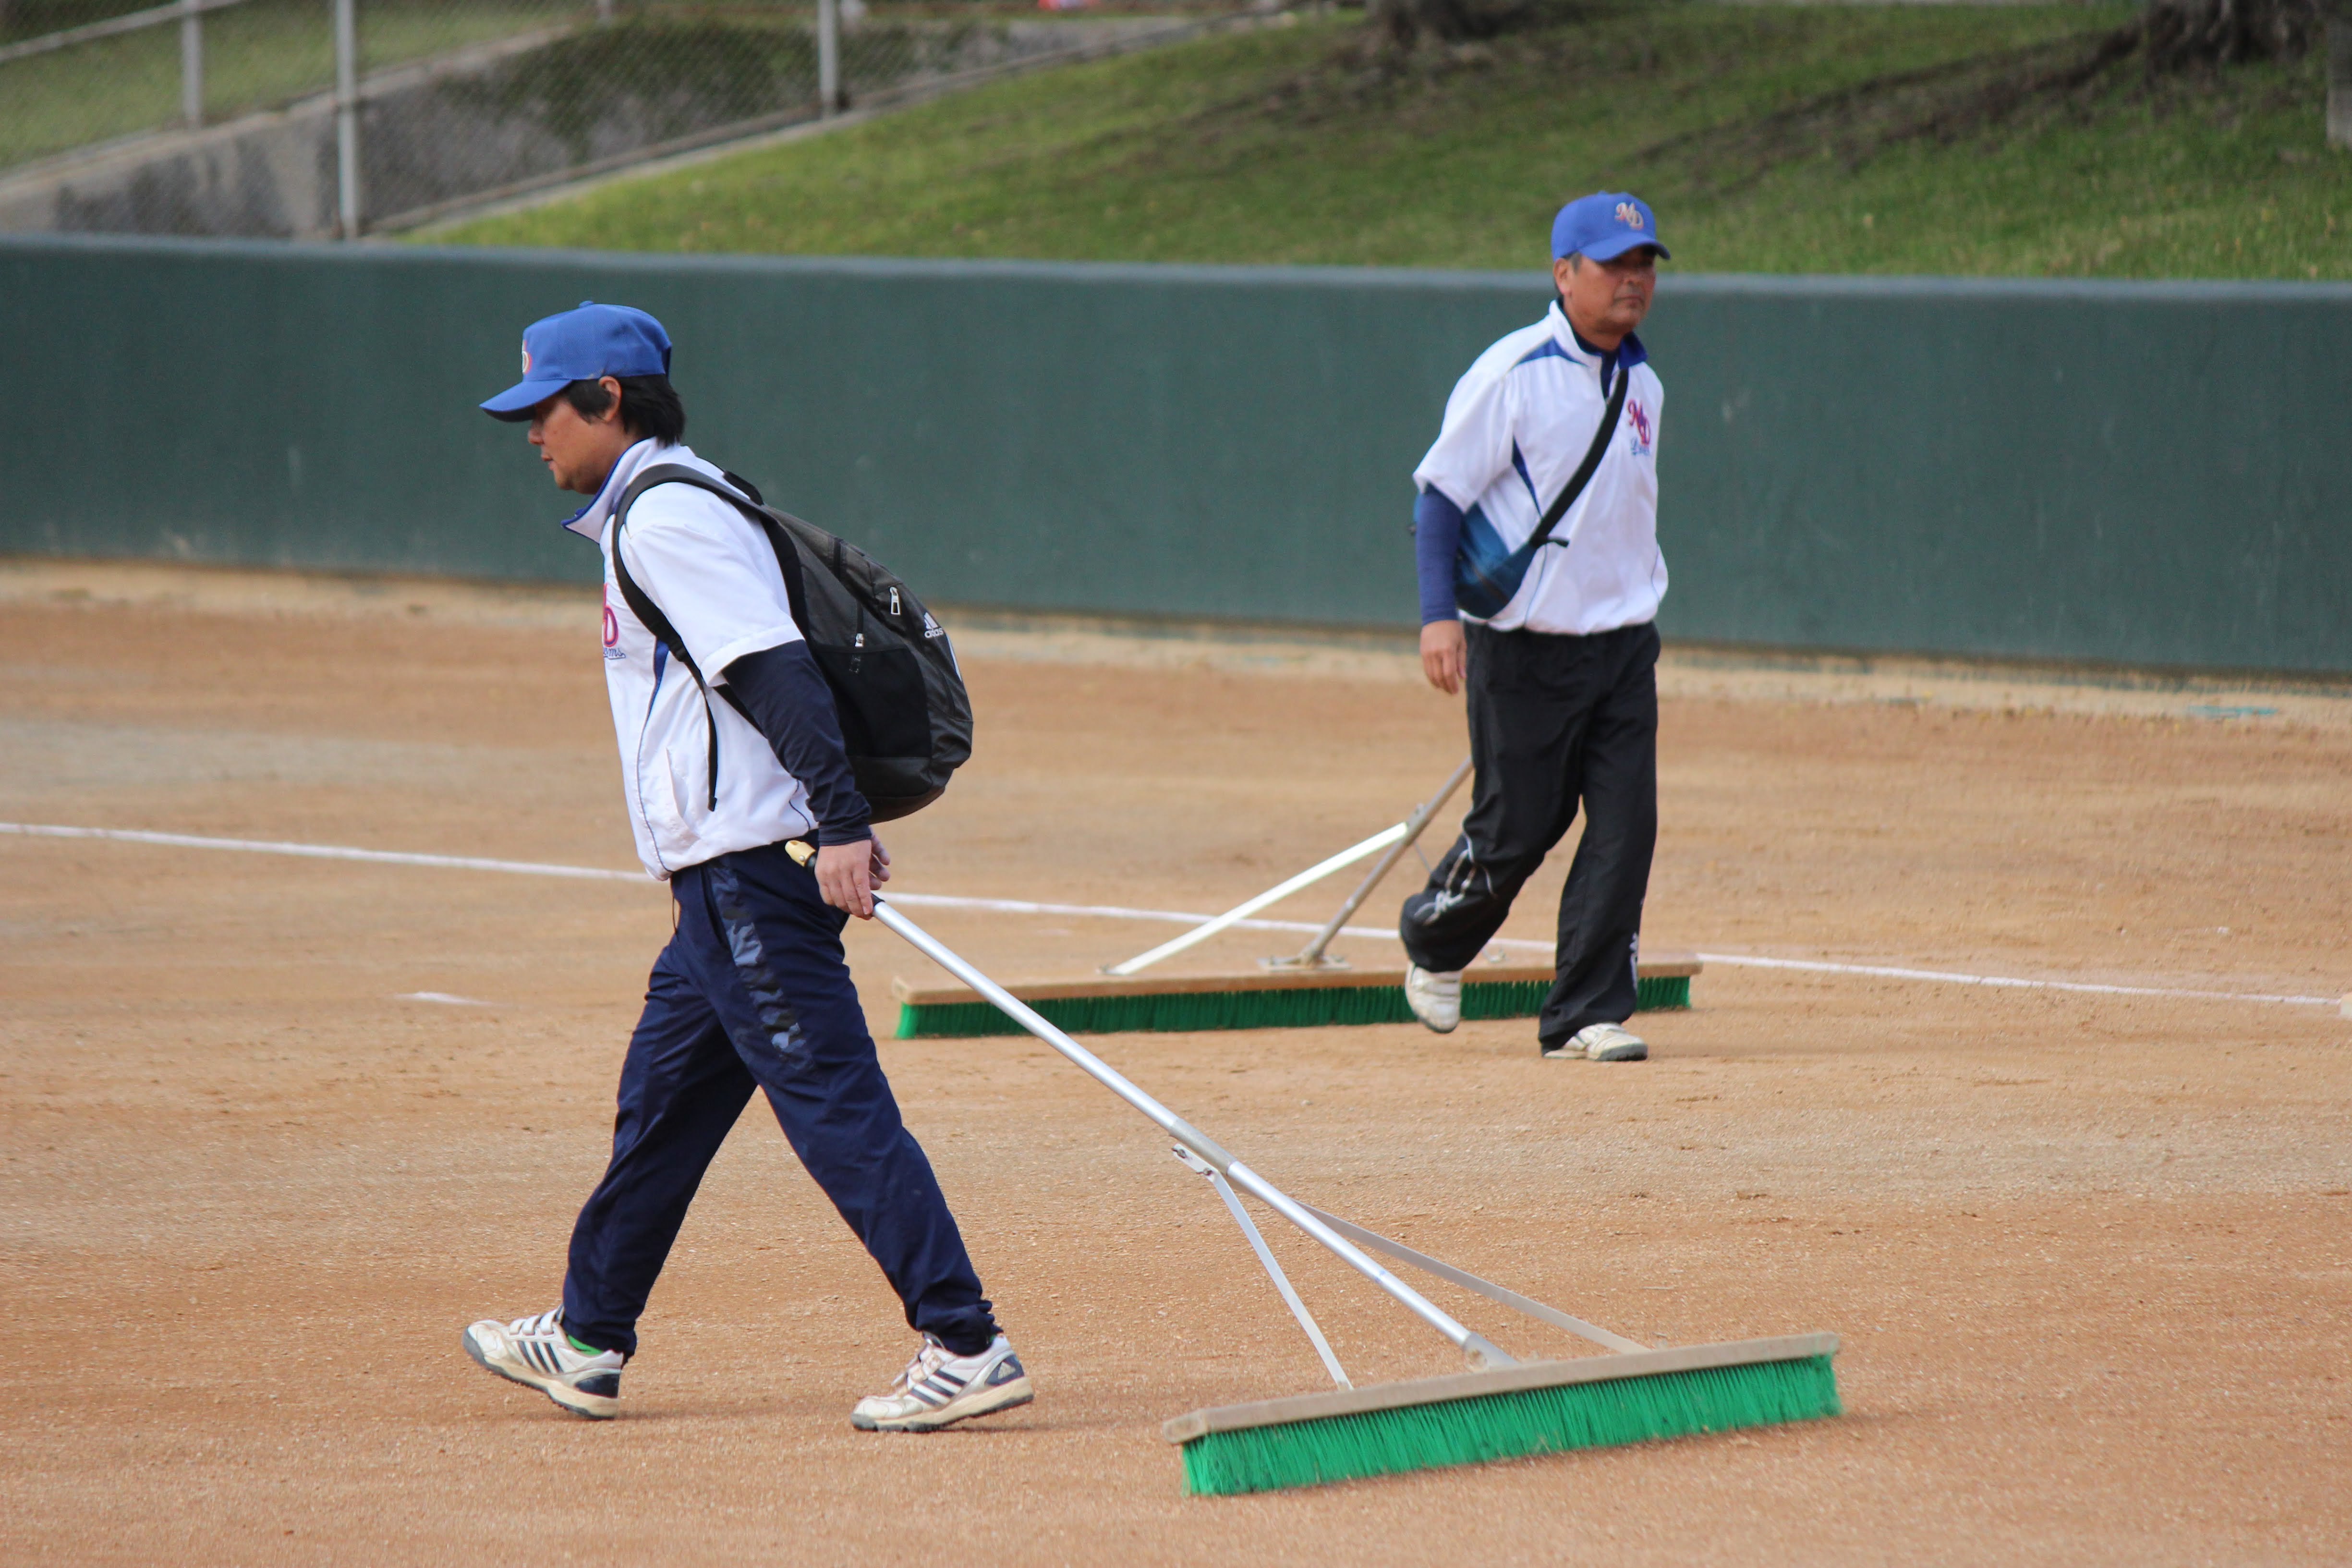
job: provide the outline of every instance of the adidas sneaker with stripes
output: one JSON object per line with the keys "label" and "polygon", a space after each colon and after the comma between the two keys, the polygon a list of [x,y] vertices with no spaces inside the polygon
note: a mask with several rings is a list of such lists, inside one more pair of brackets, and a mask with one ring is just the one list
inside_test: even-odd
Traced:
{"label": "adidas sneaker with stripes", "polygon": [[926,1334],[922,1347],[887,1393],[860,1400],[852,1412],[852,1425],[861,1430],[933,1432],[962,1420],[1027,1405],[1034,1398],[1029,1378],[1005,1336],[999,1334],[986,1350],[975,1356],[957,1357],[938,1338]]}
{"label": "adidas sneaker with stripes", "polygon": [[[852,1424],[860,1430],[931,1432],[972,1417],[997,1413],[1031,1403],[1034,1394],[1025,1371],[1006,1337],[1000,1333],[984,1352],[970,1357],[957,1357],[936,1337],[926,1334],[922,1347],[886,1394],[861,1398],[852,1412]],[[626,1359],[615,1351],[584,1352],[575,1346],[563,1328],[561,1308],[504,1323],[488,1319],[470,1325],[464,1334],[465,1352],[481,1366],[513,1382],[541,1390],[561,1407],[597,1420],[618,1415],[620,1375]]]}
{"label": "adidas sneaker with stripes", "polygon": [[542,1390],[557,1405],[594,1419],[610,1419],[618,1414],[620,1375],[626,1358],[613,1351],[583,1352],[573,1346],[563,1330],[561,1308],[503,1324],[493,1319],[474,1322],[465,1332],[464,1348],[470,1357],[487,1369],[517,1383]]}

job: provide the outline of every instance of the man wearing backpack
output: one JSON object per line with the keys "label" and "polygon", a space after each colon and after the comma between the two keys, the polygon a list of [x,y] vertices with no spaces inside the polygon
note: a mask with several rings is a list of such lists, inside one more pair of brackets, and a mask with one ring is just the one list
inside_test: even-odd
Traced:
{"label": "man wearing backpack", "polygon": [[1443,1034],[1459,1026],[1462,973],[1500,928],[1517,892],[1574,822],[1580,800],[1587,819],[1559,910],[1555,982],[1538,1019],[1538,1051],[1548,1059],[1645,1060],[1648,1046],[1622,1026],[1635,1009],[1637,942],[1656,834],[1656,614],[1668,580],[1656,539],[1656,449],[1663,388],[1634,331],[1647,313],[1664,249],[1649,205],[1628,194],[1599,193],[1568,204],[1553,225],[1555,302],[1543,320],[1497,341],[1464,374],[1448,401],[1438,438],[1416,470],[1415,529],[1425,677],[1448,695],[1465,688],[1476,782],[1461,837],[1401,911],[1408,1004],[1427,1026]]}
{"label": "man wearing backpack", "polygon": [[[522,423],[556,486],[592,498],[564,526],[601,544],[606,560],[602,646],[632,827],[646,868],[673,888],[677,931],[657,961],[622,1068],[612,1162],[574,1225],[561,1307],[530,1318],[474,1322],[464,1347],[482,1365],[593,1418],[616,1415],[621,1369],[637,1349],[636,1323],[704,1172],[756,1087],[764,1092],[795,1153],[882,1268],[923,1344],[889,1392],[857,1401],[851,1420],[861,1429],[926,1431],[1030,1402],[1031,1383],[997,1324],[929,1162],[901,1121],[846,966],[839,935],[850,915],[869,919],[888,864],[850,766],[833,694],[793,614],[777,556],[728,477],[682,445],[686,415],[667,378],[671,344],[654,317],[626,308],[586,303],[525,330],[522,382],[479,405],[495,418]],[[614,516],[633,480],[656,465],[677,468],[725,493],[681,482],[653,483]],[[659,606],[665,642],[630,605]]]}

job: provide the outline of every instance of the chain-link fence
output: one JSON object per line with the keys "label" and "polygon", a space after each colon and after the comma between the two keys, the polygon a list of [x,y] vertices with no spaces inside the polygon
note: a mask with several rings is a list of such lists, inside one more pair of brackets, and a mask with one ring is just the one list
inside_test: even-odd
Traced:
{"label": "chain-link fence", "polygon": [[[1166,13],[1197,9],[1205,0],[1181,0],[1152,16],[1045,16],[1013,0],[0,0],[0,227],[260,236],[346,235],[407,225],[548,183],[799,120],[1007,62],[1090,49],[1170,26]],[[1053,13],[1086,0],[1044,0]]]}

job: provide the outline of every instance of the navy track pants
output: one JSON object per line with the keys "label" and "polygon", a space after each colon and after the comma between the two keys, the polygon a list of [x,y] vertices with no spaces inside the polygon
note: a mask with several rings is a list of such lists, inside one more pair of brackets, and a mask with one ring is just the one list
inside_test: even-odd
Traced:
{"label": "navy track pants", "polygon": [[756,1088],[764,1091],[793,1150],[874,1258],[904,1304],[908,1322],[963,1355],[983,1351],[997,1331],[990,1307],[928,1159],[901,1120],[847,970],[839,935],[848,916],[823,903],[813,870],[794,863],[780,845],[723,855],[673,875],[677,931],[653,968],[645,1006],[622,1068],[612,1163],[575,1223],[563,1295],[565,1330],[583,1343],[634,1355],[636,1323],[706,1170]]}
{"label": "navy track pants", "polygon": [[1465,702],[1475,769],[1474,799],[1460,837],[1401,911],[1400,934],[1412,963],[1440,973],[1466,968],[1499,930],[1520,889],[1574,823],[1580,802],[1587,820],[1566,879],[1558,915],[1555,983],[1537,1021],[1539,1044],[1551,1047],[1594,1022],[1623,1023],[1635,1011],[1638,939],[1657,834],[1658,633],[1646,623],[1583,637],[1465,627],[1468,661]]}

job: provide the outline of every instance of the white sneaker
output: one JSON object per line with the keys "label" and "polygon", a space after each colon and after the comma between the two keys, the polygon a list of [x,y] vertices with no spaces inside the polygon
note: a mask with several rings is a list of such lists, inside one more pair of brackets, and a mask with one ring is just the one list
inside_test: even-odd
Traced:
{"label": "white sneaker", "polygon": [[1649,1052],[1646,1042],[1617,1024],[1603,1022],[1586,1026],[1557,1046],[1545,1048],[1541,1053],[1546,1059],[1585,1059],[1605,1062],[1645,1060]]}
{"label": "white sneaker", "polygon": [[971,1417],[994,1413],[1029,1404],[1034,1396],[1031,1384],[1007,1338],[1000,1333],[986,1351],[971,1357],[956,1357],[936,1338],[926,1333],[923,1346],[894,1383],[889,1393],[862,1398],[852,1410],[852,1425],[859,1430],[932,1432]]}
{"label": "white sneaker", "polygon": [[1403,991],[1412,1012],[1430,1030],[1442,1034],[1454,1032],[1461,1021],[1461,994],[1462,972],[1432,972],[1409,964],[1405,975]]}
{"label": "white sneaker", "polygon": [[617,1415],[620,1373],[626,1359],[615,1352],[583,1352],[574,1348],[562,1329],[561,1309],[503,1324],[492,1319],[475,1322],[464,1333],[464,1349],[481,1366],[512,1381],[543,1390],[557,1405],[585,1416],[606,1420]]}

